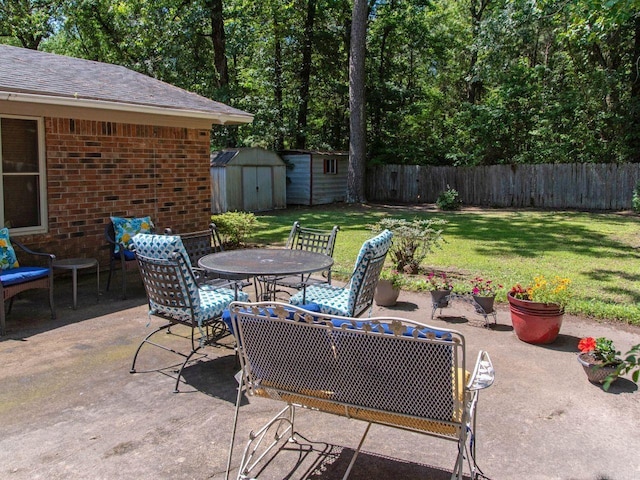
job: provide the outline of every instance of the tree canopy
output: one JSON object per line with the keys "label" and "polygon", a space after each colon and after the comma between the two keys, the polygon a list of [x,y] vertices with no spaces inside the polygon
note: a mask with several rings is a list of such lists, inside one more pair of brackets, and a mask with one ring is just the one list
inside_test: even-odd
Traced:
{"label": "tree canopy", "polygon": [[[366,22],[365,109],[367,162],[448,165],[473,165],[507,163],[604,162],[640,161],[640,0],[369,0]],[[343,0],[65,0],[0,0],[0,42],[122,65],[255,114],[253,125],[213,129],[213,147],[258,146],[277,149],[349,150],[350,135],[349,59],[353,1]]]}

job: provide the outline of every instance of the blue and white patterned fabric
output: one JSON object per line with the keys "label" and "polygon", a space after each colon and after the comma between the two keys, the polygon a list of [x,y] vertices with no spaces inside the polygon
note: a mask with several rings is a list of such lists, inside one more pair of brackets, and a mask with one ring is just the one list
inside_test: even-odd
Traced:
{"label": "blue and white patterned fabric", "polygon": [[356,304],[358,288],[364,277],[366,270],[366,264],[363,260],[367,254],[374,258],[387,253],[391,245],[393,235],[391,231],[385,230],[376,236],[364,242],[357,257],[350,283],[343,288],[325,284],[315,285],[307,287],[305,292],[300,291],[290,298],[290,303],[294,305],[300,305],[304,302],[318,304],[322,313],[333,315],[351,316]]}
{"label": "blue and white patterned fabric", "polygon": [[[221,316],[223,312],[236,297],[236,292],[230,289],[199,286],[192,272],[192,267],[186,251],[179,236],[169,235],[137,234],[133,238],[136,253],[149,258],[168,260],[173,259],[172,254],[177,253],[181,254],[181,259],[177,259],[186,282],[186,287],[188,291],[183,293],[192,299],[194,309],[195,319],[199,325],[212,318]],[[179,307],[168,307],[150,303],[151,314],[158,312],[183,321],[190,321],[190,310]],[[248,296],[245,292],[237,291],[237,299],[241,301],[248,301]]]}
{"label": "blue and white patterned fabric", "polygon": [[129,246],[134,236],[139,233],[152,233],[154,226],[150,216],[134,218],[110,217],[114,228],[116,246],[114,248],[114,255],[120,251],[120,245]]}

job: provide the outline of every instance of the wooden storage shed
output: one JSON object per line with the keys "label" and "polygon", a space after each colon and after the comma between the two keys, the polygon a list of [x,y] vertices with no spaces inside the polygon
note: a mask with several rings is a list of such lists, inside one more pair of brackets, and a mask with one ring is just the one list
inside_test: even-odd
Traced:
{"label": "wooden storage shed", "polygon": [[348,164],[349,156],[347,152],[334,152],[300,151],[289,150],[281,152],[281,156],[287,164],[287,183],[286,187],[287,203],[291,205],[314,205],[327,204],[346,201]]}
{"label": "wooden storage shed", "polygon": [[255,212],[286,208],[286,167],[283,159],[274,152],[259,148],[243,148],[239,149],[228,149],[212,154],[210,166],[211,182],[211,208],[213,214],[223,213],[229,211],[240,211]]}

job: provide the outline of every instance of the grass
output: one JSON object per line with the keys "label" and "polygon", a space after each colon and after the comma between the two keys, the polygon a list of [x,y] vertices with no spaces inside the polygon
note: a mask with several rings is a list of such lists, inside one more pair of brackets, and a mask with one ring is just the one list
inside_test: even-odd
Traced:
{"label": "grass", "polygon": [[448,222],[443,229],[445,244],[428,256],[422,266],[428,270],[445,271],[458,282],[464,283],[476,276],[487,278],[506,286],[497,296],[497,301],[506,301],[506,291],[517,282],[527,283],[536,275],[569,277],[572,282],[573,296],[565,311],[571,313],[640,325],[640,216],[615,213],[559,212],[550,211],[470,209],[453,212],[440,212],[432,208],[334,205],[325,207],[287,209],[257,216],[262,226],[252,241],[267,244],[284,244],[292,223],[297,219],[303,224],[329,229],[335,224],[340,225],[334,256],[337,275],[350,273],[361,244],[373,234],[368,227],[386,215],[401,218],[443,218]]}

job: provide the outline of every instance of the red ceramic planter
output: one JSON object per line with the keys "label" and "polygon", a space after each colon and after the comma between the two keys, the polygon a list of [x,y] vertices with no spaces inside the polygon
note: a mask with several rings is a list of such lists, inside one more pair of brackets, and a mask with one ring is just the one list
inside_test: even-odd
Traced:
{"label": "red ceramic planter", "polygon": [[556,304],[547,304],[514,298],[509,293],[507,296],[510,306],[511,317],[514,330],[518,338],[525,342],[533,344],[545,344],[552,343],[557,337],[561,328],[564,310]]}

